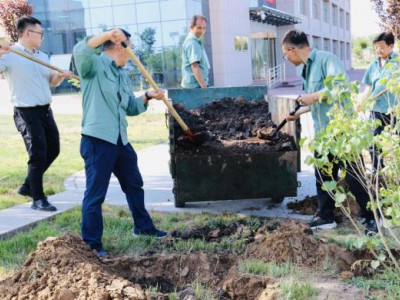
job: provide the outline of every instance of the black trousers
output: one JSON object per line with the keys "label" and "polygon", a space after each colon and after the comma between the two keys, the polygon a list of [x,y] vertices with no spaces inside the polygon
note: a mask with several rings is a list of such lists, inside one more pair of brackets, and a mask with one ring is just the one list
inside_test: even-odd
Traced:
{"label": "black trousers", "polygon": [[[322,186],[323,182],[332,180],[332,177],[336,181],[338,181],[338,176],[339,170],[344,168],[344,163],[334,163],[332,171],[332,176],[327,176],[322,170],[315,167],[316,186],[317,190],[318,204],[318,208],[317,215],[326,220],[333,220],[334,216],[335,202],[333,198],[326,191],[322,190]],[[367,205],[369,201],[369,196],[367,192],[363,186],[357,178],[357,174],[351,168],[347,168],[346,173],[345,179],[349,187],[349,191],[355,196],[356,200],[360,207],[361,211],[361,216],[367,219],[373,219],[374,217],[372,211],[367,209]],[[329,161],[332,162],[334,158],[331,154],[329,157]],[[314,152],[314,155],[317,159],[318,154]],[[357,170],[356,168],[353,169]]]}
{"label": "black trousers", "polygon": [[43,199],[45,197],[43,189],[43,174],[49,167],[59,154],[60,150],[59,132],[53,116],[53,113],[49,105],[24,108],[14,108],[14,121],[17,129],[22,135],[29,158],[27,176],[23,185],[30,189],[33,200]]}
{"label": "black trousers", "polygon": [[[379,136],[386,126],[391,124],[392,121],[394,126],[398,120],[389,114],[386,114],[374,111],[370,111],[370,118],[372,119],[376,119],[380,121],[381,121],[381,125],[378,125],[374,130],[374,136]],[[381,170],[384,166],[383,158],[379,159],[379,155],[383,152],[381,150],[372,145],[369,150],[373,167],[375,173],[378,169],[378,165]]]}

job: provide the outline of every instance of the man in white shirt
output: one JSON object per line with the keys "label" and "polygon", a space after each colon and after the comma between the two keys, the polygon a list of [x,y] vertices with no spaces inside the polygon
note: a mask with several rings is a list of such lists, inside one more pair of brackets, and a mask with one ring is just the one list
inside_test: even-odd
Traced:
{"label": "man in white shirt", "polygon": [[11,93],[11,101],[14,106],[14,121],[17,129],[22,135],[29,158],[28,163],[28,173],[24,183],[18,189],[18,194],[33,197],[32,209],[47,211],[57,211],[55,207],[48,202],[43,190],[43,175],[58,155],[60,151],[59,132],[50,107],[51,99],[50,86],[56,87],[66,78],[70,78],[72,72],[66,71],[60,73],[56,72],[16,54],[10,51],[11,48],[21,51],[39,60],[49,62],[48,56],[38,50],[43,40],[43,31],[40,21],[32,17],[22,17],[17,21],[18,41],[13,47],[8,44],[0,45],[0,73],[3,73],[9,85]]}

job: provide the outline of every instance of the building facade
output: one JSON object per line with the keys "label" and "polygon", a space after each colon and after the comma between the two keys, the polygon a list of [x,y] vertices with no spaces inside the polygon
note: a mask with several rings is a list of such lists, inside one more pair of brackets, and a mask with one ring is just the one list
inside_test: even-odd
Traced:
{"label": "building facade", "polygon": [[[114,27],[120,27],[130,32],[136,53],[159,85],[165,88],[179,86],[181,78],[181,45],[188,32],[190,19],[195,13],[207,16],[208,26],[204,43],[211,64],[210,77],[211,84],[217,86],[243,86],[253,84],[271,84],[271,79],[276,78],[278,73],[287,77],[300,75],[300,71],[282,60],[280,41],[286,31],[293,28],[303,29],[308,35],[313,47],[330,51],[338,55],[344,63],[346,68],[350,68],[350,0],[127,0],[28,0],[34,7],[34,16],[42,21],[45,34],[42,49],[51,56],[51,61],[64,69],[69,67],[72,49],[75,44],[86,36],[99,33]],[[128,69],[131,74],[136,87],[143,87],[143,82],[136,68],[132,65],[128,65]]]}

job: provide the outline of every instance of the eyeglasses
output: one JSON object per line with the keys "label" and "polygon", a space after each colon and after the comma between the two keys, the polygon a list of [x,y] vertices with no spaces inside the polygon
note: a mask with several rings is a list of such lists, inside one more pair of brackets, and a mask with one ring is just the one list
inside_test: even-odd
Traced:
{"label": "eyeglasses", "polygon": [[43,34],[45,33],[41,32],[32,30],[29,30],[27,31],[32,32],[40,35],[40,36],[43,40]]}
{"label": "eyeglasses", "polygon": [[287,61],[288,59],[286,56],[287,51],[289,51],[295,49],[295,47],[293,47],[286,49],[284,52],[283,59]]}

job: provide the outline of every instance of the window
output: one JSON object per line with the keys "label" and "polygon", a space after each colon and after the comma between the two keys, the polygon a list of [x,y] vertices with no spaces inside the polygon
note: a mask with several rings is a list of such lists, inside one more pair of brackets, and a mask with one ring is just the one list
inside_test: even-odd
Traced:
{"label": "window", "polygon": [[340,9],[340,15],[339,13],[340,19],[340,28],[344,28],[345,26],[344,27],[345,23],[345,17],[344,10],[342,9]]}
{"label": "window", "polygon": [[[165,0],[160,2],[160,6],[161,16],[162,21],[168,21],[175,20],[186,19],[186,15],[185,2],[184,0]],[[197,14],[199,13],[198,11]]]}
{"label": "window", "polygon": [[333,4],[332,5],[332,24],[333,26],[337,26],[338,24],[338,9],[337,5]]}
{"label": "window", "polygon": [[323,18],[324,22],[329,23],[330,23],[330,5],[329,1],[325,0],[323,2]]}
{"label": "window", "polygon": [[136,9],[135,5],[119,5],[117,6],[113,6],[113,12],[115,25],[119,27],[128,24],[136,23]]}
{"label": "window", "polygon": [[350,43],[347,43],[346,46],[346,59],[349,60],[351,59],[351,52]]}
{"label": "window", "polygon": [[337,40],[333,40],[333,52],[336,56],[340,56],[339,55],[338,41]]}
{"label": "window", "polygon": [[320,18],[319,9],[319,0],[312,0],[312,14],[313,18],[318,19]]}
{"label": "window", "polygon": [[160,21],[160,10],[159,3],[154,2],[150,2],[148,3],[141,3],[136,5],[137,13],[138,24],[143,23],[147,23]]}
{"label": "window", "polygon": [[346,31],[350,31],[350,14],[348,13],[346,13]]}
{"label": "window", "polygon": [[340,42],[340,59],[344,61],[345,59],[345,44],[344,42]]}
{"label": "window", "polygon": [[299,0],[299,3],[300,13],[304,15],[308,15],[308,6],[307,4],[308,0]]}
{"label": "window", "polygon": [[320,45],[321,38],[319,37],[313,36],[312,39],[312,47],[319,50],[321,49],[321,43]]}
{"label": "window", "polygon": [[330,52],[331,50],[331,43],[329,39],[325,39],[324,37],[324,51],[326,51]]}

